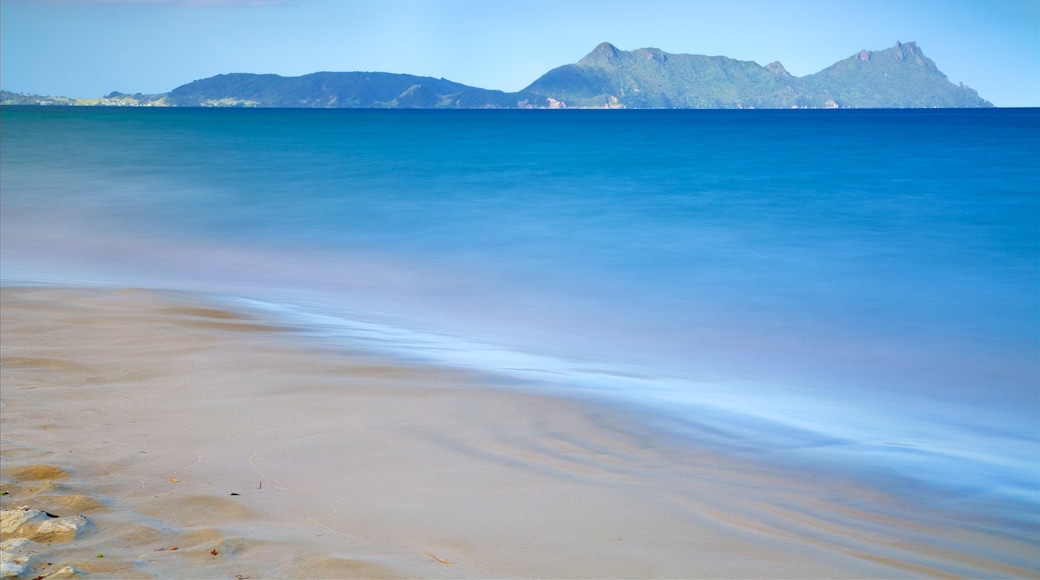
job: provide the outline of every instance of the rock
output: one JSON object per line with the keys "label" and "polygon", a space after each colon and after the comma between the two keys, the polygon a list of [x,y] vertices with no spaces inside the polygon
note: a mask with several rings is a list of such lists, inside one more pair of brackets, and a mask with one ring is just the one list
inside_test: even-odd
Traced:
{"label": "rock", "polygon": [[53,573],[45,577],[49,580],[52,579],[63,579],[76,578],[80,577],[80,572],[71,566],[66,565]]}
{"label": "rock", "polygon": [[84,515],[75,516],[51,519],[40,524],[31,538],[35,541],[43,543],[64,543],[69,542],[76,538],[90,523]]}
{"label": "rock", "polygon": [[30,569],[32,564],[31,560],[36,550],[36,543],[24,538],[14,538],[0,542],[0,579],[13,579],[25,575]]}
{"label": "rock", "polygon": [[24,506],[13,510],[3,510],[0,514],[0,532],[6,538],[24,538],[41,543],[66,543],[72,541],[84,530],[88,528],[90,524],[86,517],[81,515],[65,517],[52,518],[45,512]]}
{"label": "rock", "polygon": [[32,509],[26,506],[22,506],[17,509],[0,511],[0,532],[6,537],[25,537],[18,534],[19,529],[27,525],[38,524],[50,519],[44,512]]}

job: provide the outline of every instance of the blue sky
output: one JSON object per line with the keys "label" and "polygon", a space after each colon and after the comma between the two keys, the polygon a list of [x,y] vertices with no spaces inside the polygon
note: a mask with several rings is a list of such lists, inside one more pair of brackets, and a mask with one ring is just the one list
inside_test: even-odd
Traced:
{"label": "blue sky", "polygon": [[227,72],[274,73],[293,76],[318,71],[386,71],[438,77],[485,88],[516,91],[553,67],[577,61],[604,40],[626,50],[652,46],[673,53],[723,55],[764,65],[777,60],[798,77],[816,72],[863,49],[878,50],[913,40],[955,84],[962,81],[999,106],[1040,106],[1040,0],[524,0],[3,0],[0,4],[0,86],[6,90],[62,96],[93,97],[117,91],[163,93],[189,81]]}

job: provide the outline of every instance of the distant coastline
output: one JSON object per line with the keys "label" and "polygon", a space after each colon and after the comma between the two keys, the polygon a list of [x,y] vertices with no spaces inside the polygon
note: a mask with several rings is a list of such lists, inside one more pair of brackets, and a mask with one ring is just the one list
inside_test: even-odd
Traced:
{"label": "distant coastline", "polygon": [[95,98],[88,98],[57,96],[50,96],[27,93],[19,93],[8,91],[0,91],[0,105],[31,106],[119,106],[142,107],[166,107],[170,106],[165,99],[165,94],[147,95],[140,94],[128,95],[116,92],[103,97]]}
{"label": "distant coastline", "polygon": [[560,66],[542,75],[523,90],[513,93],[468,86],[445,79],[383,72],[319,72],[292,78],[271,74],[231,73],[197,80],[161,94],[112,92],[99,98],[56,97],[0,91],[0,105],[176,107],[486,109],[825,109],[852,108],[981,108],[994,106],[966,85],[952,83],[914,42],[900,43],[881,51],[860,51],[813,75],[794,77],[777,61],[765,66],[722,56],[672,54],[650,47],[625,52],[604,41],[577,63]]}

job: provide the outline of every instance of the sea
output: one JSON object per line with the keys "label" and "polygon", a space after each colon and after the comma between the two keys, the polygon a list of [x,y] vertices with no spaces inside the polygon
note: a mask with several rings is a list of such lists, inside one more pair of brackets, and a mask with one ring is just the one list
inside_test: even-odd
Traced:
{"label": "sea", "polygon": [[0,111],[0,279],[1,283],[157,288],[199,293],[267,314],[326,348],[363,349],[406,360],[477,370],[501,378],[489,385],[606,403],[681,439],[751,459],[828,470],[944,506],[966,506],[1033,526],[1040,524],[1040,109],[918,110],[359,110],[4,107]]}

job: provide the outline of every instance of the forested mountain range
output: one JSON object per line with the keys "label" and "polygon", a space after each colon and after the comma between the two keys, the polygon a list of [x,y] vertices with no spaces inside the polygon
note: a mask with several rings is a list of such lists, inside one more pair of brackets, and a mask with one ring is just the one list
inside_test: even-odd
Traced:
{"label": "forested mountain range", "polygon": [[320,72],[296,77],[243,73],[224,74],[195,81],[158,95],[112,93],[100,99],[67,99],[3,93],[3,104],[79,104],[199,107],[216,106],[315,108],[790,108],[916,108],[993,107],[969,87],[952,84],[914,42],[900,43],[881,51],[863,50],[817,73],[801,77],[792,76],[778,61],[765,66],[726,57],[667,53],[651,47],[626,52],[604,42],[578,62],[553,69],[519,92],[511,93],[468,86],[444,79],[380,72]]}
{"label": "forested mountain range", "polygon": [[912,41],[877,52],[863,50],[817,73],[802,77],[791,76],[779,61],[765,66],[721,56],[671,54],[652,48],[622,51],[608,43],[603,43],[577,63],[560,67],[548,72],[524,90],[574,106],[646,108],[848,108],[969,107],[992,107],[972,89],[951,83]]}

